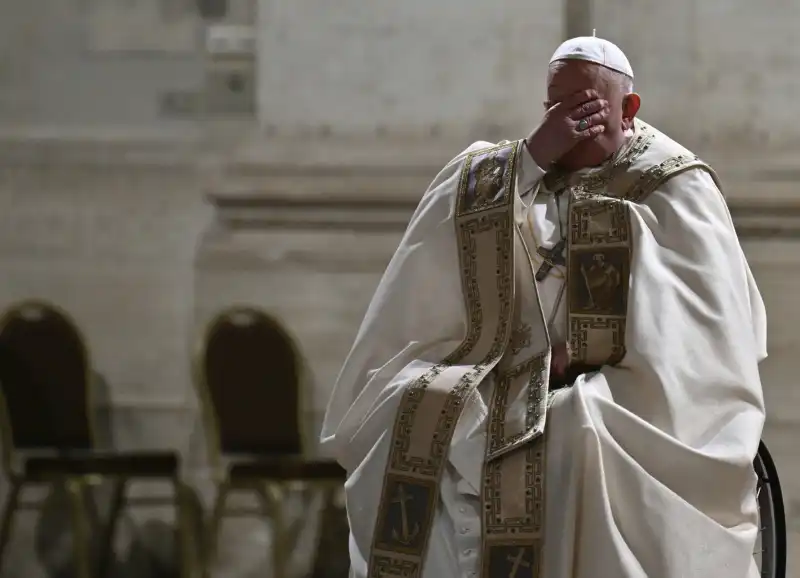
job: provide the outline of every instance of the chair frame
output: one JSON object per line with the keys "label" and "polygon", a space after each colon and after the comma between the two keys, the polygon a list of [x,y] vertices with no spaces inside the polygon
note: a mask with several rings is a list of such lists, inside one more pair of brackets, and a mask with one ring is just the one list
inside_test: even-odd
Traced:
{"label": "chair frame", "polygon": [[[0,523],[0,570],[1,572],[5,552],[13,530],[15,513],[21,509],[39,509],[43,502],[31,503],[21,501],[23,491],[29,486],[47,486],[53,487],[60,485],[65,489],[70,503],[70,515],[73,534],[73,552],[77,573],[80,578],[90,578],[92,574],[89,544],[90,534],[90,522],[85,501],[88,488],[88,479],[80,477],[33,479],[18,468],[15,463],[19,453],[14,442],[12,423],[3,389],[0,387],[0,440],[2,440],[2,471],[9,483],[9,492],[6,498]],[[52,303],[37,299],[29,299],[17,303],[6,309],[0,317],[0,335],[11,319],[27,308],[40,308],[50,310],[69,323],[78,338],[82,356],[86,363],[86,373],[84,377],[85,393],[88,406],[92,407],[91,370],[90,358],[84,335],[72,318],[66,311]],[[95,441],[96,421],[92,412],[87,412],[87,424],[91,440]]]}
{"label": "chair frame", "polygon": [[787,544],[787,537],[784,504],[777,468],[765,443],[761,440],[758,453],[754,462],[754,467],[758,480],[757,498],[759,515],[759,531],[761,535],[761,550],[755,554],[761,555],[761,575],[767,578],[785,578],[786,574]]}
{"label": "chair frame", "polygon": [[[298,379],[298,401],[299,423],[302,424],[302,412],[307,401],[308,375],[308,368],[294,338],[277,319],[258,307],[247,305],[231,305],[217,312],[205,325],[196,343],[191,369],[197,395],[201,403],[203,425],[208,427],[207,451],[210,464],[215,472],[220,475],[223,480],[226,476],[223,465],[223,455],[220,438],[219,420],[215,410],[204,367],[207,346],[213,331],[220,322],[236,314],[251,315],[265,319],[288,344],[292,352]],[[304,450],[308,447],[309,431],[301,425],[300,434],[301,446]]]}
{"label": "chair frame", "polygon": [[[11,421],[5,397],[0,389],[0,435],[3,443],[2,470],[11,484],[0,525],[0,569],[5,548],[12,532],[14,515],[19,508],[28,505],[19,503],[20,495],[25,486],[33,484],[54,486],[61,485],[67,490],[71,505],[74,556],[79,578],[93,578],[90,546],[91,531],[86,501],[91,486],[107,481],[112,482],[114,488],[111,508],[103,534],[98,571],[101,576],[106,576],[112,558],[114,537],[118,518],[126,503],[126,488],[138,475],[108,474],[102,466],[104,458],[113,457],[114,453],[98,456],[92,462],[92,451],[97,448],[94,383],[91,357],[85,336],[71,315],[54,303],[41,299],[28,299],[10,305],[0,317],[0,335],[10,320],[26,309],[35,308],[51,312],[69,324],[80,344],[81,352],[86,368],[84,379],[87,427],[89,432],[90,449],[86,457],[75,451],[75,458],[88,458],[89,470],[79,474],[54,472],[34,478],[14,467],[14,460],[18,453],[14,443]],[[174,503],[176,511],[176,562],[180,569],[182,578],[191,578],[196,568],[198,555],[194,553],[191,532],[191,518],[187,511],[192,490],[177,475],[170,478],[174,491]],[[162,500],[136,500],[137,504],[156,502],[163,504]],[[91,471],[93,463],[99,471]]]}
{"label": "chair frame", "polygon": [[[209,577],[211,567],[216,560],[219,535],[223,518],[260,514],[271,521],[274,528],[271,563],[275,578],[284,578],[287,572],[292,540],[288,531],[281,506],[286,480],[256,476],[249,479],[233,479],[224,461],[219,423],[205,371],[205,363],[208,345],[213,332],[222,321],[238,314],[250,315],[266,321],[285,341],[291,349],[297,377],[298,417],[301,456],[308,447],[309,431],[302,418],[308,397],[308,368],[294,338],[275,317],[258,307],[250,305],[236,304],[221,309],[207,321],[197,341],[192,364],[192,374],[200,404],[210,467],[217,491],[207,524],[207,539],[203,564],[205,577]],[[255,495],[260,505],[260,511],[247,509],[230,510],[226,508],[227,498],[234,492],[246,492]],[[324,500],[331,501],[341,488],[341,483],[332,481],[313,481],[314,486],[324,490]],[[294,486],[306,491],[311,488],[303,480],[292,480]]]}
{"label": "chair frame", "polygon": [[[274,317],[255,306],[235,305],[219,311],[207,324],[198,342],[192,365],[193,380],[200,400],[203,424],[207,433],[207,449],[218,492],[207,528],[206,554],[201,562],[205,576],[215,556],[219,531],[226,513],[235,515],[252,513],[248,511],[226,511],[228,495],[237,491],[250,491],[259,499],[262,509],[261,514],[272,520],[275,527],[272,558],[273,569],[276,577],[283,578],[286,574],[289,553],[281,505],[282,491],[281,485],[269,480],[255,478],[245,483],[232,481],[224,465],[217,418],[203,368],[207,345],[212,331],[220,321],[236,313],[250,314],[268,320],[287,342],[293,353],[298,377],[299,412],[303,411],[307,395],[307,368],[293,338]],[[13,529],[15,512],[24,508],[39,508],[42,503],[26,503],[21,501],[23,491],[30,486],[64,487],[69,498],[73,541],[73,552],[78,578],[93,578],[90,547],[91,530],[86,501],[89,488],[100,479],[110,478],[115,484],[100,566],[102,572],[107,568],[118,518],[126,503],[126,487],[132,479],[127,476],[116,477],[91,474],[76,476],[72,475],[34,478],[14,466],[18,452],[14,443],[11,421],[4,395],[0,388],[0,440],[2,444],[0,466],[10,485],[0,522],[0,569]],[[760,530],[762,534],[762,575],[766,578],[785,578],[787,549],[784,505],[777,470],[767,447],[762,440],[754,465],[759,481],[758,505]],[[87,372],[84,383],[87,408],[86,419],[92,446],[96,447],[96,420],[94,412],[94,394],[91,358],[83,332],[67,312],[53,303],[39,299],[28,299],[9,306],[0,316],[0,335],[10,320],[25,309],[33,307],[51,311],[69,323],[79,341]],[[176,527],[179,562],[183,578],[192,576],[193,563],[190,530],[191,518],[186,512],[192,491],[177,477],[172,480],[178,521]],[[340,488],[338,481],[320,484],[326,489],[326,500],[330,500]],[[308,432],[300,418],[301,448],[307,448]]]}

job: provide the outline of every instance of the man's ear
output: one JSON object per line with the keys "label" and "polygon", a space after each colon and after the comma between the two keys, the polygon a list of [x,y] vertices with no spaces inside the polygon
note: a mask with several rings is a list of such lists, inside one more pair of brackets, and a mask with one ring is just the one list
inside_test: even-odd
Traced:
{"label": "man's ear", "polygon": [[623,98],[622,108],[623,110],[622,118],[626,129],[631,127],[634,119],[640,108],[641,104],[641,98],[639,94],[635,93],[630,93]]}

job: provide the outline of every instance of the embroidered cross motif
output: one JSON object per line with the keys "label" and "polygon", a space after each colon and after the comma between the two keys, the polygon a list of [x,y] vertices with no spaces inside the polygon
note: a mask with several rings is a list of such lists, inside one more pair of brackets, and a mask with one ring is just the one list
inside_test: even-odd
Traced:
{"label": "embroidered cross motif", "polygon": [[525,560],[525,548],[520,548],[516,556],[508,556],[507,561],[512,563],[509,573],[508,578],[517,578],[517,574],[520,568],[521,567],[526,568],[530,568],[531,564]]}

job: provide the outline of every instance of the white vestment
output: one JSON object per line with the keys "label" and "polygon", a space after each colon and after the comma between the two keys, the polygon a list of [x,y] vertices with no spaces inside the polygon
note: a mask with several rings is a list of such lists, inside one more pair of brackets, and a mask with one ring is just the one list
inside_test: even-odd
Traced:
{"label": "white vestment", "polygon": [[[708,172],[692,168],[664,181],[640,203],[630,203],[633,256],[631,261],[625,357],[617,364],[579,377],[572,387],[551,392],[546,425],[545,526],[542,578],[744,578],[758,575],[751,559],[757,534],[754,459],[762,430],[765,413],[757,364],[766,356],[766,322],[763,304],[735,233],[721,193]],[[453,223],[455,198],[464,152],[438,175],[421,201],[373,299],[331,399],[322,430],[323,449],[335,456],[348,472],[346,487],[353,578],[366,578],[394,420],[404,388],[460,344],[467,328]],[[477,577],[481,572],[481,474],[487,435],[488,398],[494,385],[491,373],[468,401],[456,427],[439,489],[440,499],[426,553],[423,578]],[[537,187],[543,174],[522,146],[515,195],[518,228],[537,266],[536,246],[552,247],[562,236],[555,196]],[[568,332],[565,299],[558,299],[566,271],[559,266],[537,288],[553,344],[565,341]],[[467,152],[489,147],[490,143],[475,143]]]}

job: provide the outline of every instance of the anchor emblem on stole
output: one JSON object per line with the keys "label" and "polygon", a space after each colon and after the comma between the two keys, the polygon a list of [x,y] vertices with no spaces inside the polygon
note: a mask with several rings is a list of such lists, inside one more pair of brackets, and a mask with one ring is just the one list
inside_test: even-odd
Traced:
{"label": "anchor emblem on stole", "polygon": [[403,484],[398,484],[397,489],[397,494],[392,503],[400,505],[400,518],[401,526],[399,534],[396,528],[392,530],[392,537],[398,542],[404,545],[409,546],[415,541],[419,534],[420,530],[419,523],[414,523],[413,529],[410,526],[410,522],[407,507],[407,503],[413,500],[413,496],[406,494]]}

